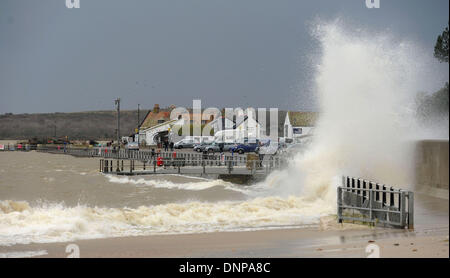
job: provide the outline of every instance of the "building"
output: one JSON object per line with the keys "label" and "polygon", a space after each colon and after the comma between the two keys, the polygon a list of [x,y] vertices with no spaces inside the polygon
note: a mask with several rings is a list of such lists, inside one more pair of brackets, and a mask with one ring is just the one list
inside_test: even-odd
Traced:
{"label": "building", "polygon": [[283,135],[285,139],[289,140],[296,141],[296,139],[306,135],[311,135],[316,121],[318,117],[318,112],[307,112],[287,111],[284,122],[284,130]]}
{"label": "building", "polygon": [[169,139],[169,131],[171,126],[176,122],[175,120],[171,121],[170,118],[170,113],[174,106],[172,106],[167,109],[160,109],[159,104],[155,104],[153,109],[148,112],[141,123],[139,127],[138,140],[139,144],[150,145],[157,145]]}
{"label": "building", "polygon": [[[194,122],[194,117],[200,119],[200,123],[202,127],[210,122],[215,117],[211,117],[208,119],[202,119],[202,114],[199,115],[192,112],[192,109],[187,109],[185,113],[178,115],[175,119],[171,119],[171,111],[177,107],[172,105],[166,109],[160,109],[159,105],[155,104],[153,110],[149,111],[140,125],[138,138],[139,144],[154,146],[152,145],[157,145],[161,146],[161,143],[166,142],[177,142],[190,134],[180,134],[183,129],[183,126],[187,126],[190,133],[194,132],[192,126]],[[178,114],[174,113],[175,117]]]}

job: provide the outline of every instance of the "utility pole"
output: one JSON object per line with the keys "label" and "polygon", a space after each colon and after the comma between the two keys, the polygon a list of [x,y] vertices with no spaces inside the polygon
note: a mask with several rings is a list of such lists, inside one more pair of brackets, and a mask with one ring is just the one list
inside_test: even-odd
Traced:
{"label": "utility pole", "polygon": [[137,127],[139,130],[140,120],[140,104],[138,104],[137,114],[138,116],[138,120]]}
{"label": "utility pole", "polygon": [[117,139],[118,149],[120,149],[120,98],[118,98],[115,100],[115,104],[117,108]]}

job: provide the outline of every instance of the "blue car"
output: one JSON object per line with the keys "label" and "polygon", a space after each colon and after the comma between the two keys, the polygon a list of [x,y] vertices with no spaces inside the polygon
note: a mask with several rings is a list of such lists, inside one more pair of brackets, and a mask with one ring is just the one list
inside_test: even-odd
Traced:
{"label": "blue car", "polygon": [[236,152],[240,154],[242,154],[248,152],[256,152],[257,149],[259,145],[258,143],[245,143],[243,144],[239,144],[235,147],[231,149],[232,152]]}

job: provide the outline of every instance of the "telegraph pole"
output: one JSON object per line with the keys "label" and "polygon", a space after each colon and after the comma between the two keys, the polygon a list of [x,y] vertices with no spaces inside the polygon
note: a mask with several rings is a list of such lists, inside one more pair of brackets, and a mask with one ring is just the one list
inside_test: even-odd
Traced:
{"label": "telegraph pole", "polygon": [[140,120],[140,104],[138,104],[137,114],[138,116],[138,120],[137,127],[139,130]]}
{"label": "telegraph pole", "polygon": [[118,98],[115,100],[115,104],[117,108],[117,137],[118,149],[120,149],[120,98]]}

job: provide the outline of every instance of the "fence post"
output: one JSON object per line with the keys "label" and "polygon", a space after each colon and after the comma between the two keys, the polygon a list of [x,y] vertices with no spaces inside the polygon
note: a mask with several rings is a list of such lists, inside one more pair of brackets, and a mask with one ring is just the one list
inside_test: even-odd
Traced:
{"label": "fence post", "polygon": [[410,191],[408,193],[408,229],[414,229],[414,193]]}
{"label": "fence post", "polygon": [[[394,193],[390,193],[390,206],[393,207],[395,206],[395,197]],[[390,191],[392,192],[394,191],[393,187],[390,187]],[[399,197],[399,202],[400,203],[400,198]],[[399,209],[400,207],[400,205],[401,204],[399,204]]]}
{"label": "fence post", "polygon": [[371,221],[373,221],[373,195],[374,195],[371,187],[369,191],[369,216]]}
{"label": "fence post", "polygon": [[406,191],[405,193],[402,189],[400,192],[399,200],[400,218],[400,222],[402,227],[404,228],[406,225],[406,212],[405,208],[406,202]]}
{"label": "fence post", "polygon": [[337,203],[338,209],[337,211],[338,223],[342,223],[342,187],[338,187],[337,190]]}

